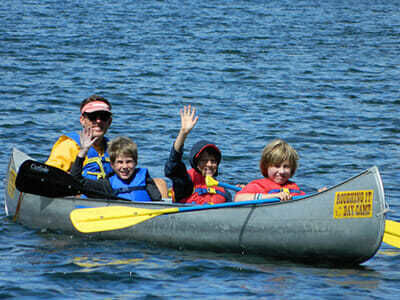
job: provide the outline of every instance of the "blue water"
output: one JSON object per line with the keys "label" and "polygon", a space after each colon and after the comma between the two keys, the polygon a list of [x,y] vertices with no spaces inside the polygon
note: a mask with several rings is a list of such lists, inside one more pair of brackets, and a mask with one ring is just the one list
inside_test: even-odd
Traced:
{"label": "blue water", "polygon": [[[2,0],[0,4],[0,95],[1,103],[0,136],[2,143],[0,151],[0,190],[4,202],[4,180],[11,148],[16,147],[42,162],[46,159],[53,143],[61,133],[79,129],[79,103],[94,92],[103,95],[113,103],[114,118],[108,136],[128,135],[139,145],[139,163],[149,168],[152,177],[162,177],[164,163],[180,126],[178,110],[186,103],[198,107],[200,121],[187,139],[186,149],[200,138],[214,139],[223,152],[219,181],[242,183],[261,177],[258,162],[263,146],[273,138],[282,137],[295,147],[300,156],[300,165],[294,179],[306,192],[313,192],[319,187],[333,185],[376,164],[382,175],[387,199],[392,211],[387,217],[400,222],[400,102],[399,89],[400,67],[400,9],[396,0],[213,1],[127,1],[64,1]],[[0,297],[37,298],[187,298],[202,299],[253,298],[353,298],[391,299],[400,292],[399,250],[383,244],[376,256],[358,268],[330,268],[273,261],[256,257],[161,248],[154,245],[122,241],[95,241],[54,233],[33,231],[11,221],[0,209]]]}

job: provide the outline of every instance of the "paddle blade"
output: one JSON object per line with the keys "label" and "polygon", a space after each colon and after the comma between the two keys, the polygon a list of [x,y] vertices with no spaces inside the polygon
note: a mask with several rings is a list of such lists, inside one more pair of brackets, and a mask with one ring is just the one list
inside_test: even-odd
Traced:
{"label": "paddle blade", "polygon": [[122,206],[110,206],[106,207],[86,208],[73,210],[70,214],[70,219],[74,227],[79,231],[83,233],[90,233],[114,230],[121,229],[135,225],[162,214],[178,212],[179,208],[161,209],[160,210],[154,209],[147,209]]}
{"label": "paddle blade", "polygon": [[216,180],[212,177],[210,176],[206,176],[206,179],[205,179],[207,187],[218,186],[228,189],[230,189],[236,191],[240,191],[241,189],[241,188],[230,184],[224,183],[222,183]]}
{"label": "paddle blade", "polygon": [[212,177],[207,175],[206,178],[206,184],[208,187],[213,186],[218,186],[219,182]]}
{"label": "paddle blade", "polygon": [[395,221],[390,220],[386,220],[385,223],[385,232],[388,232],[392,234],[396,235],[400,237],[400,223],[399,223]]}
{"label": "paddle blade", "polygon": [[385,220],[385,230],[383,240],[385,243],[395,247],[400,248],[400,223],[393,221],[389,220]]}
{"label": "paddle blade", "polygon": [[400,238],[398,237],[385,232],[383,238],[383,242],[394,247],[399,248],[400,248]]}
{"label": "paddle blade", "polygon": [[42,163],[31,160],[27,160],[20,166],[16,180],[16,188],[22,192],[34,194],[49,197],[60,197],[76,195],[80,193],[80,183],[78,182],[69,174],[60,169],[46,165]]}

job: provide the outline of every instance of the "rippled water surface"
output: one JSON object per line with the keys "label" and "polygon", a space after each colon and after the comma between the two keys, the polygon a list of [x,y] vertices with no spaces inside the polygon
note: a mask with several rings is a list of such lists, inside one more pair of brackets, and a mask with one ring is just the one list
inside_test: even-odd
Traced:
{"label": "rippled water surface", "polygon": [[[163,176],[163,166],[180,125],[178,110],[185,104],[196,105],[201,120],[186,141],[187,149],[200,138],[214,139],[224,152],[219,181],[246,182],[260,177],[258,162],[262,148],[273,138],[280,137],[292,144],[300,154],[300,166],[294,179],[306,192],[314,192],[318,187],[333,185],[376,164],[382,175],[387,199],[392,209],[389,218],[400,222],[400,102],[399,89],[400,67],[400,11],[397,1],[358,0],[298,1],[192,1],[63,1],[3,0],[0,4],[0,93],[1,103],[0,136],[3,146],[0,150],[1,196],[4,202],[4,180],[11,148],[16,147],[42,162],[46,159],[53,143],[61,133],[79,129],[79,105],[81,100],[94,93],[102,94],[113,103],[114,118],[108,136],[128,135],[138,143],[140,164],[149,168],[153,177]],[[93,298],[170,298],[174,297],[215,299],[238,298],[391,298],[400,292],[399,250],[384,244],[376,256],[358,268],[338,268],[271,261],[256,257],[176,250],[124,241],[94,241],[53,233],[33,231],[11,222],[0,209],[0,297]]]}

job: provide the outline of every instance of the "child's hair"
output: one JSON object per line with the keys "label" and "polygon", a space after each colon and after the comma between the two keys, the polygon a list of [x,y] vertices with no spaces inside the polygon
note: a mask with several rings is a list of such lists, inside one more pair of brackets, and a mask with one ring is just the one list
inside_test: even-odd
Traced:
{"label": "child's hair", "polygon": [[267,145],[265,147],[263,150],[260,161],[260,170],[264,177],[268,177],[268,167],[280,164],[288,159],[291,170],[291,176],[293,176],[298,166],[298,162],[299,157],[295,149],[291,147],[288,143],[280,139],[275,139]]}
{"label": "child's hair", "polygon": [[109,152],[111,162],[114,163],[118,156],[127,156],[132,157],[135,162],[137,163],[138,159],[138,149],[136,143],[133,142],[130,138],[121,136],[122,137],[117,137],[113,139],[109,142],[108,149],[108,154]]}

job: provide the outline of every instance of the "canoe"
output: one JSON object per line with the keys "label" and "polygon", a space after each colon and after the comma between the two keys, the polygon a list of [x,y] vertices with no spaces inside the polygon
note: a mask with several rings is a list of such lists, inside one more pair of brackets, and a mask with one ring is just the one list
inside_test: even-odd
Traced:
{"label": "canoe", "polygon": [[78,231],[71,222],[70,215],[72,211],[89,207],[102,207],[121,206],[127,209],[150,209],[185,208],[189,206],[166,201],[149,203],[95,198],[83,199],[75,196],[65,197],[47,197],[34,194],[20,192],[15,183],[19,168],[24,161],[31,159],[28,155],[14,148],[10,157],[5,185],[5,211],[7,215],[26,227],[34,229],[44,229],[93,238],[108,239],[119,239],[155,243],[162,246],[184,249],[193,249],[220,252],[232,252],[255,255],[275,259],[282,259],[307,263],[348,264],[360,264],[373,257],[381,245],[385,226],[385,213],[387,209],[382,181],[378,168],[374,166],[351,178],[332,187],[325,191],[307,196],[301,199],[284,202],[266,203],[254,201],[221,205],[209,205],[206,209],[163,214],[121,229],[104,231],[87,234]]}

